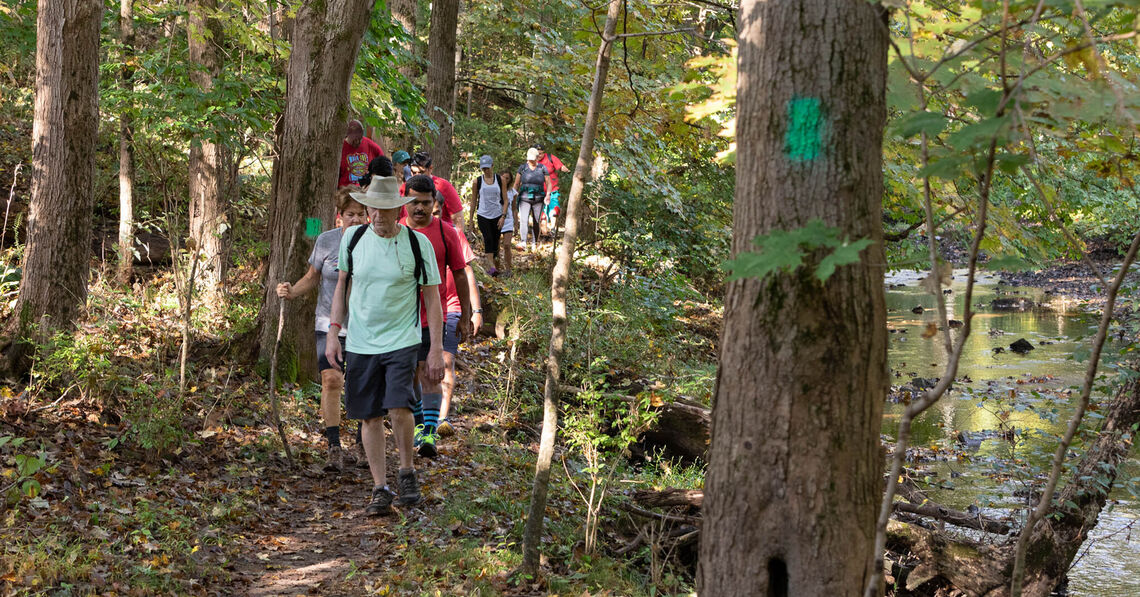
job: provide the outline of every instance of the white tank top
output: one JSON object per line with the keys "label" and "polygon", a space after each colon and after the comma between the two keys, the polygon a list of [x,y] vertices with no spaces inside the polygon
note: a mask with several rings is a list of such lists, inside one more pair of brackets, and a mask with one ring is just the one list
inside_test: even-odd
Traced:
{"label": "white tank top", "polygon": [[498,178],[497,174],[492,176],[493,182],[489,183],[481,173],[482,184],[479,191],[479,202],[477,210],[477,215],[488,219],[498,219],[502,214],[502,197]]}

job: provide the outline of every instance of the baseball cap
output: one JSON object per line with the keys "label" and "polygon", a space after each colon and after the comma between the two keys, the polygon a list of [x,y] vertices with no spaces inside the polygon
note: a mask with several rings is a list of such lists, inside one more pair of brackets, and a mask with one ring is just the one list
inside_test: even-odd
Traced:
{"label": "baseball cap", "polygon": [[408,152],[401,150],[394,152],[392,159],[393,163],[398,164],[403,164],[411,160],[411,156]]}
{"label": "baseball cap", "polygon": [[482,155],[479,160],[479,168],[493,168],[493,158],[489,155]]}

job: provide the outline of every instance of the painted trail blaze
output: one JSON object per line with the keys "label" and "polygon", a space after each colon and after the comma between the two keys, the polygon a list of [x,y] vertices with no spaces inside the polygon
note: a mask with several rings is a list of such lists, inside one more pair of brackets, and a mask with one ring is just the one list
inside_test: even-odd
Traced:
{"label": "painted trail blaze", "polygon": [[785,151],[788,158],[793,161],[812,161],[818,158],[821,152],[823,121],[820,98],[794,98],[787,103],[787,129],[785,141]]}
{"label": "painted trail blaze", "polygon": [[314,238],[320,235],[321,231],[322,223],[319,218],[310,217],[305,220],[305,235],[310,238]]}

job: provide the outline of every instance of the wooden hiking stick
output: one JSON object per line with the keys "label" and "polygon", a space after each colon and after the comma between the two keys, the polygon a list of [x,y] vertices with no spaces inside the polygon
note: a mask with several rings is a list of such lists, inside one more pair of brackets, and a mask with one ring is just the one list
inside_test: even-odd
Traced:
{"label": "wooden hiking stick", "polygon": [[[271,413],[290,465],[295,464],[293,459],[288,441],[281,422],[276,392],[276,379],[278,359],[278,352],[284,325],[286,299],[281,297],[279,307],[278,326],[271,356],[270,367],[269,391],[271,406]],[[293,228],[284,264],[287,269],[294,248],[296,237],[296,227]]]}

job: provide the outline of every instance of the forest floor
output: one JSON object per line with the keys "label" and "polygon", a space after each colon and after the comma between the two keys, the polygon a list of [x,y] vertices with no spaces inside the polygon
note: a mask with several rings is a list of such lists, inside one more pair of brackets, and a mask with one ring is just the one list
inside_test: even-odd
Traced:
{"label": "forest floor", "polygon": [[[55,357],[40,363],[31,385],[9,383],[0,389],[0,594],[209,595],[655,595],[689,591],[691,570],[653,554],[647,546],[618,557],[612,549],[629,544],[639,531],[629,517],[607,512],[596,553],[586,555],[582,539],[586,505],[574,483],[587,492],[589,477],[580,453],[564,443],[558,447],[548,505],[541,574],[536,579],[512,574],[522,560],[519,540],[529,504],[540,418],[543,346],[533,340],[547,322],[531,322],[520,342],[513,390],[504,386],[512,354],[507,340],[484,334],[461,350],[452,416],[458,435],[443,440],[436,459],[415,458],[424,501],[387,517],[369,518],[362,513],[372,485],[368,469],[352,466],[337,475],[323,472],[325,441],[319,432],[316,386],[286,386],[281,393],[282,411],[296,463],[291,466],[268,419],[265,380],[224,353],[225,339],[205,340],[194,353],[186,397],[178,397],[176,304],[161,298],[170,281],[161,277],[149,285],[155,295],[94,284],[89,312],[74,343],[55,346]],[[685,351],[669,347],[669,341],[701,347],[700,374],[687,373],[679,389],[706,400],[714,364],[711,342],[719,326],[719,310],[707,304],[685,305],[683,321],[672,323],[698,332],[690,338],[664,333],[631,334],[616,326],[644,327],[613,308],[576,320],[578,325],[607,325],[597,342],[620,342],[626,356],[606,343],[589,347],[614,359],[598,374],[633,393],[631,386],[659,387],[660,366]],[[536,255],[526,255],[511,280],[485,279],[484,300],[529,316],[549,310],[549,278],[525,267]],[[662,461],[632,465],[621,458],[602,463],[615,471],[610,496],[648,487],[701,487],[703,470]],[[580,284],[600,283],[589,267],[582,267]],[[354,424],[341,433],[347,449],[355,447]],[[397,457],[389,439],[388,474],[393,478]],[[600,296],[586,292],[581,299],[596,305]]]}

